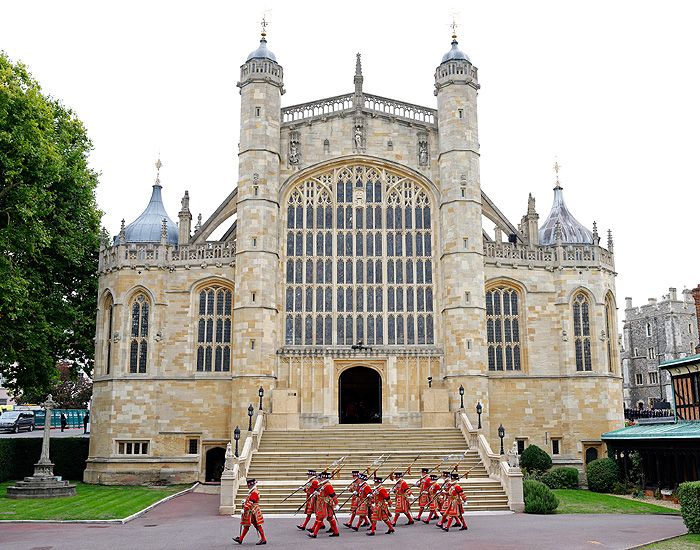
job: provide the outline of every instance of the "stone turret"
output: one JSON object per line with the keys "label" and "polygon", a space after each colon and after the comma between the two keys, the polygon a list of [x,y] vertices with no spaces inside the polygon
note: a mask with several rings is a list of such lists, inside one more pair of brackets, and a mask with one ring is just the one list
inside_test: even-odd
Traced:
{"label": "stone turret", "polygon": [[521,226],[521,230],[524,234],[527,240],[528,245],[531,249],[539,244],[539,237],[538,224],[539,216],[536,211],[535,206],[535,200],[531,193],[528,197],[528,206],[526,215],[522,217]]}
{"label": "stone turret", "polygon": [[479,149],[477,119],[477,70],[466,55],[459,48],[454,34],[450,51],[444,55],[435,73],[435,94],[437,98],[439,146],[439,177],[441,193],[440,221],[442,236],[443,280],[442,313],[445,330],[445,366],[449,384],[456,387],[462,383],[469,388],[474,399],[486,398],[486,379],[480,377],[486,367],[486,344],[484,336],[485,317],[482,221],[482,199],[479,170]]}
{"label": "stone turret", "polygon": [[189,194],[187,189],[181,201],[181,210],[178,215],[179,217],[179,224],[178,228],[179,232],[179,243],[183,245],[188,243],[190,239],[191,226],[192,216],[189,209]]}

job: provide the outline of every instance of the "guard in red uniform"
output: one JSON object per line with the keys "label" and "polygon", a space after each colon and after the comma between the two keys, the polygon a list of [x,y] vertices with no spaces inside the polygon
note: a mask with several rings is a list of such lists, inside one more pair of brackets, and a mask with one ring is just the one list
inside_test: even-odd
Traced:
{"label": "guard in red uniform", "polygon": [[423,512],[430,500],[429,491],[430,487],[433,483],[429,475],[429,468],[421,468],[421,478],[416,483],[419,489],[419,495],[418,502],[419,508],[418,515],[413,518],[417,521],[420,520]]}
{"label": "guard in red uniform", "polygon": [[358,491],[360,482],[359,475],[360,474],[359,470],[352,470],[352,476],[353,480],[348,487],[348,489],[352,495],[350,510],[351,510],[351,515],[349,521],[343,524],[348,528],[352,527],[352,524],[356,515],[359,502],[359,498]]}
{"label": "guard in red uniform", "polygon": [[374,477],[375,488],[373,492],[373,501],[371,519],[371,528],[367,535],[370,536],[375,536],[376,525],[377,521],[383,521],[389,528],[386,534],[393,534],[395,530],[390,520],[390,514],[391,498],[389,492],[382,486],[383,480],[381,477]]}
{"label": "guard in red uniform", "polygon": [[450,472],[443,472],[443,476],[445,480],[441,486],[441,489],[438,495],[439,512],[441,516],[436,526],[442,529],[447,519],[447,512],[449,508],[449,500],[447,497],[448,493],[449,495],[451,474]]}
{"label": "guard in red uniform", "polygon": [[256,545],[266,545],[266,540],[263,528],[264,518],[259,505],[260,496],[257,490],[257,483],[255,479],[248,479],[247,484],[249,492],[242,504],[242,508],[240,524],[242,530],[239,536],[233,538],[233,541],[241,545],[251,525],[255,527],[260,538]]}
{"label": "guard in red uniform", "polygon": [[358,501],[358,505],[356,510],[356,514],[358,518],[357,526],[350,526],[353,530],[358,531],[360,526],[366,525],[370,525],[369,516],[371,510],[372,490],[367,482],[368,476],[363,473],[359,473]]}
{"label": "guard in red uniform", "polygon": [[330,472],[322,472],[321,476],[324,481],[320,484],[315,493],[315,508],[316,520],[313,532],[307,535],[312,538],[316,538],[319,530],[322,528],[324,520],[328,519],[331,527],[331,531],[330,537],[337,537],[339,534],[335,514],[335,510],[338,505],[338,499],[333,487],[329,481],[331,476]]}
{"label": "guard in red uniform", "polygon": [[447,513],[447,524],[444,530],[448,532],[452,522],[456,519],[458,524],[462,524],[460,530],[468,530],[464,516],[464,503],[466,500],[466,496],[462,488],[458,482],[460,477],[458,473],[452,473],[452,479],[451,486],[448,493],[447,498],[449,505]]}
{"label": "guard in red uniform", "polygon": [[438,501],[438,494],[441,489],[441,486],[438,482],[438,474],[430,474],[430,481],[431,483],[428,490],[428,500],[429,514],[426,520],[422,520],[424,523],[429,524],[430,520],[438,517],[439,502]]}
{"label": "guard in red uniform", "polygon": [[309,469],[307,472],[308,479],[305,485],[306,500],[305,503],[305,510],[306,518],[302,525],[296,525],[301,530],[305,530],[314,512],[314,499],[313,494],[319,486],[319,482],[317,478],[317,474],[315,470]]}
{"label": "guard in red uniform", "polygon": [[412,493],[408,484],[403,477],[403,472],[394,472],[394,477],[397,481],[392,489],[395,495],[394,502],[394,514],[393,525],[396,526],[399,516],[403,513],[408,519],[407,525],[415,524],[411,514],[409,497]]}

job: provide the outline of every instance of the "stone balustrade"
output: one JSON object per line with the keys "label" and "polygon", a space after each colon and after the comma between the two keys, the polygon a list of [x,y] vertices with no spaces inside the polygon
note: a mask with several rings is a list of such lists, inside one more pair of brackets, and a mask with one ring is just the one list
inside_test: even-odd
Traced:
{"label": "stone balustrade", "polygon": [[350,111],[353,107],[353,93],[323,99],[312,102],[290,106],[282,109],[282,123],[289,123],[319,117],[325,116],[342,111]]}
{"label": "stone balustrade", "polygon": [[614,271],[614,257],[612,253],[598,246],[581,244],[544,247],[540,246],[530,247],[521,244],[488,242],[484,242],[484,252],[486,264],[515,265],[526,267],[555,267],[559,266],[568,267],[603,267]]}
{"label": "stone balustrade", "polygon": [[412,122],[419,122],[426,125],[436,125],[437,117],[437,110],[370,94],[364,94],[364,106],[367,110]]}
{"label": "stone balustrade", "polygon": [[214,241],[201,244],[176,246],[153,243],[131,244],[120,244],[100,249],[98,273],[102,273],[121,268],[149,267],[171,269],[206,264],[206,265],[231,264],[235,259],[235,241]]}

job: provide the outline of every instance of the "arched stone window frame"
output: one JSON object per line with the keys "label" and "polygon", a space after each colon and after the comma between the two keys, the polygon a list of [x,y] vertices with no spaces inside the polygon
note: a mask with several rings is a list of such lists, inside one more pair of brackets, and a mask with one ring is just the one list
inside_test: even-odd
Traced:
{"label": "arched stone window frame", "polygon": [[234,292],[234,287],[231,281],[216,277],[212,277],[196,283],[192,288],[191,298],[192,316],[192,370],[198,375],[211,376],[224,374],[229,375],[233,368]]}
{"label": "arched stone window frame", "polygon": [[155,314],[153,294],[144,287],[139,286],[129,292],[127,302],[128,306],[127,313],[124,320],[126,325],[124,333],[126,335],[127,349],[125,372],[130,375],[138,375],[147,374],[150,370],[152,351],[152,338]]}
{"label": "arched stone window frame", "polygon": [[[434,184],[417,172],[398,164],[363,156],[352,155],[316,165],[292,176],[283,184],[279,194],[281,212],[279,250],[283,275],[280,282],[280,307],[284,314],[280,316],[280,333],[282,346],[348,346],[360,340],[371,346],[432,346],[439,341],[438,302],[439,265],[437,251],[441,249],[437,230],[439,195]],[[388,309],[390,301],[387,232],[388,197],[409,181],[424,193],[430,209],[430,226],[427,230],[430,237],[430,299],[423,294],[424,304],[432,303],[431,311],[405,311],[400,320]],[[380,229],[364,227],[364,256],[353,256],[352,275],[353,314],[349,319],[345,312],[349,285],[345,283],[348,275],[347,256],[338,255],[338,236],[347,237],[344,227],[339,227],[337,188],[335,184],[338,172],[359,168],[376,171],[383,179],[382,198],[379,204],[382,223]],[[330,312],[324,305],[323,312],[316,307],[318,284],[318,235],[314,232],[313,249],[311,312],[306,312],[308,267],[306,219],[308,181],[327,194],[330,200],[332,226],[327,227],[325,221],[321,231],[329,230],[331,234],[331,256],[326,256],[326,247],[324,239],[323,260],[330,259],[331,276],[328,280],[324,263],[322,284],[332,289]],[[375,283],[367,282],[367,233],[381,234],[382,254],[373,256],[375,270]],[[357,269],[359,262],[363,262],[364,276],[359,286],[364,288],[364,314],[360,320],[356,309],[358,284]],[[369,302],[366,291],[374,285],[376,305],[378,292],[382,301],[382,312],[368,312]],[[390,315],[394,315],[394,331],[401,327],[405,335],[402,343],[397,336],[394,344],[390,344]],[[322,343],[317,337],[319,325],[317,315],[323,314],[324,337]],[[402,283],[404,309],[408,307],[408,283]],[[325,326],[330,319],[331,341],[327,343]],[[352,189],[353,200],[344,204],[355,206],[358,189]],[[373,323],[375,328],[374,341],[367,335]],[[357,232],[351,247],[354,255],[357,247]],[[376,282],[377,264],[381,270],[381,282]],[[414,326],[414,337],[412,343],[408,331],[410,326]],[[414,303],[417,310],[419,297],[414,287]],[[301,225],[296,224],[297,209],[301,212]],[[312,339],[307,338],[308,326],[313,328]],[[342,287],[343,293],[342,310],[338,292]],[[339,275],[340,261],[343,261],[343,279]],[[414,263],[413,275],[416,282],[418,267]],[[358,320],[362,327],[362,337],[358,336]],[[352,327],[352,338],[347,337],[348,327]],[[294,207],[292,220],[289,213],[289,206]],[[288,303],[293,304],[291,311],[287,311]],[[297,253],[297,248],[302,251],[301,257]],[[427,272],[424,265],[423,280]],[[303,306],[298,310],[297,301]],[[404,282],[406,276],[404,263]],[[342,320],[342,332],[339,324]]]}
{"label": "arched stone window frame", "polygon": [[617,332],[616,304],[614,296],[610,290],[605,294],[605,307],[604,311],[605,321],[606,352],[608,368],[608,372],[612,374],[616,374],[620,372],[619,363],[619,353],[618,349]]}
{"label": "arched stone window frame", "polygon": [[570,313],[572,322],[573,358],[576,372],[590,372],[593,370],[594,356],[594,337],[595,332],[594,321],[594,308],[595,300],[588,289],[581,287],[575,290],[571,295]]}
{"label": "arched stone window frame", "polygon": [[106,290],[102,299],[102,317],[101,324],[102,328],[101,332],[102,338],[102,374],[107,376],[113,373],[114,359],[116,352],[116,346],[114,344],[114,336],[117,323],[115,316],[115,301],[111,290]]}
{"label": "arched stone window frame", "polygon": [[[506,278],[497,278],[486,282],[485,289],[486,324],[485,330],[487,371],[492,374],[513,372],[521,374],[527,372],[527,365],[526,326],[526,307],[525,303],[526,291],[523,285],[516,281]],[[516,296],[517,313],[513,316],[512,309],[512,299],[509,304],[508,315],[503,311],[503,291]],[[500,313],[496,315],[495,308],[488,308],[488,294],[498,292],[500,299]],[[490,321],[496,321],[497,317],[502,321],[500,345],[495,342],[496,330],[495,322],[493,324],[493,335],[489,333]],[[507,368],[508,358],[506,350],[507,346],[513,350],[517,349],[519,354],[519,368],[515,368],[516,364],[515,356],[511,355],[512,368]],[[506,343],[505,320],[510,321],[511,341]],[[517,320],[518,334],[517,342],[513,339],[512,320]],[[501,355],[501,369],[499,369],[497,356],[499,351]]]}

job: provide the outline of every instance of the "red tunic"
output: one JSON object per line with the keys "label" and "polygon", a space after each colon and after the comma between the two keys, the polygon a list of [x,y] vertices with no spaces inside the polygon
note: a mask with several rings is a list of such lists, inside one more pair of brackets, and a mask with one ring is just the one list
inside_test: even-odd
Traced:
{"label": "red tunic", "polygon": [[359,516],[367,516],[369,513],[371,501],[372,490],[366,483],[359,488],[358,503],[356,514]]}
{"label": "red tunic", "polygon": [[419,483],[420,492],[418,501],[419,507],[423,508],[427,506],[430,500],[429,490],[433,482],[428,476],[424,476]]}
{"label": "red tunic", "polygon": [[466,501],[466,496],[463,490],[459,484],[455,484],[450,489],[448,498],[446,499],[449,503],[449,506],[447,514],[451,517],[456,517],[461,516],[464,512],[464,501]]}
{"label": "red tunic", "polygon": [[448,483],[442,487],[442,491],[438,496],[439,505],[439,509],[442,514],[446,514],[449,508],[450,501],[448,497],[450,489],[450,484]]}
{"label": "red tunic", "polygon": [[354,480],[348,487],[348,489],[353,495],[351,500],[351,504],[350,508],[353,512],[357,510],[359,503],[359,496],[353,493],[358,492],[359,488],[359,480]]}
{"label": "red tunic", "polygon": [[316,520],[319,521],[325,519],[325,518],[334,516],[334,507],[338,502],[334,489],[330,483],[327,483],[319,488],[319,493],[315,498],[315,510]]}
{"label": "red tunic", "polygon": [[394,486],[395,498],[395,513],[401,513],[410,512],[410,503],[408,496],[413,494],[407,482],[403,479]]}
{"label": "red tunic", "polygon": [[305,491],[306,492],[305,513],[307,515],[313,514],[315,507],[315,497],[312,496],[315,491],[318,487],[319,483],[318,479],[313,479],[307,487]]}
{"label": "red tunic", "polygon": [[441,502],[439,495],[440,488],[440,484],[436,482],[432,482],[432,483],[429,489],[429,503],[430,501],[429,507],[431,511],[435,511],[439,510]]}
{"label": "red tunic", "polygon": [[241,516],[241,526],[260,525],[264,524],[264,518],[261,510],[259,506],[259,493],[254,489],[247,497],[243,505]]}
{"label": "red tunic", "polygon": [[374,521],[387,521],[390,517],[390,512],[389,508],[391,504],[390,496],[387,490],[383,487],[382,487],[374,493],[371,520]]}

